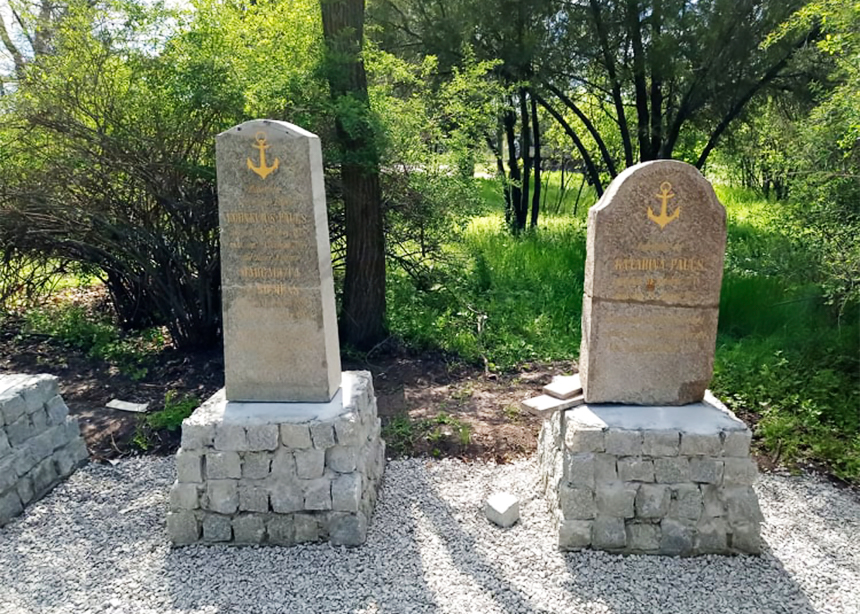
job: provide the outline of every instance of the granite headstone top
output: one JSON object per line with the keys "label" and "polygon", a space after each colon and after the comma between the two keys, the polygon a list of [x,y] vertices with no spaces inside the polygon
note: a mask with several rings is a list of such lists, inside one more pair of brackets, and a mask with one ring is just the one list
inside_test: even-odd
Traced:
{"label": "granite headstone top", "polygon": [[258,120],[241,124],[218,135],[216,147],[219,202],[226,399],[234,401],[329,402],[340,386],[341,372],[320,143],[318,137],[294,125],[280,121]]}
{"label": "granite headstone top", "polygon": [[681,405],[701,401],[712,375],[726,236],[726,213],[708,181],[692,165],[670,160],[643,163],[627,169],[614,180],[598,203],[589,210],[580,364],[580,372],[586,402],[650,405]]}

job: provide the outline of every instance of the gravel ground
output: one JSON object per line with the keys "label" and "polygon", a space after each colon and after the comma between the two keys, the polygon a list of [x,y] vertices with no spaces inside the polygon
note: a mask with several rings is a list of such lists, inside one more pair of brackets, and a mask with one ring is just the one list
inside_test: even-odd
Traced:
{"label": "gravel ground", "polygon": [[[354,550],[319,545],[284,548],[169,547],[164,528],[168,489],[174,474],[172,458],[138,458],[114,466],[89,465],[0,532],[0,614],[29,612],[194,613],[426,612],[489,613],[493,612],[638,613],[860,613],[860,503],[854,495],[811,478],[763,476],[756,486],[766,518],[763,532],[767,545],[762,557],[703,557],[692,559],[611,555],[595,552],[560,554],[553,546],[548,515],[536,490],[536,465],[532,459],[501,466],[453,461],[406,460],[389,463],[367,545]],[[493,527],[482,517],[481,502],[493,489],[507,489],[521,497],[522,522],[507,531]]]}

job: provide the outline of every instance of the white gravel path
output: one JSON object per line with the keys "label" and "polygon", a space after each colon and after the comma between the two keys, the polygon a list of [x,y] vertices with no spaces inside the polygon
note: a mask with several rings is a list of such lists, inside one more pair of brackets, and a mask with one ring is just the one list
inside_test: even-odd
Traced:
{"label": "white gravel path", "polygon": [[[164,528],[168,488],[173,479],[173,458],[140,458],[121,462],[117,467],[93,465],[84,468],[0,532],[0,613],[207,613],[418,612],[484,613],[553,612],[598,614],[655,613],[807,613],[860,614],[860,503],[856,496],[810,478],[763,476],[757,486],[766,520],[763,532],[768,547],[762,557],[703,557],[691,559],[611,555],[595,552],[561,554],[554,549],[543,501],[536,496],[536,466],[532,459],[502,466],[444,461],[407,460],[389,463],[367,546],[351,550],[319,545],[285,548],[169,547]],[[507,531],[490,526],[481,514],[481,502],[495,488],[508,489],[521,497],[521,522]]]}

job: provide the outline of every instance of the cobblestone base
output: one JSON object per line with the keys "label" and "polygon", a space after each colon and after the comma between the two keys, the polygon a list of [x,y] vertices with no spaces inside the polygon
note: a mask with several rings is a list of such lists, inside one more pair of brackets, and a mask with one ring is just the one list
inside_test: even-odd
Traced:
{"label": "cobblestone base", "polygon": [[703,403],[671,408],[590,404],[552,414],[543,423],[538,446],[542,486],[556,521],[560,550],[600,549],[612,552],[673,555],[759,553],[761,512],[752,485],[757,476],[756,462],[749,457],[750,430],[708,392]]}
{"label": "cobblestone base", "polygon": [[331,403],[227,403],[222,389],[183,422],[181,448],[176,456],[177,478],[171,491],[167,528],[172,541],[178,545],[202,542],[291,545],[296,543],[329,540],[332,544],[354,546],[364,543],[385,461],[385,446],[380,437],[380,427],[371,376],[368,372],[344,372],[341,389]]}
{"label": "cobblestone base", "polygon": [[57,378],[46,374],[34,375],[11,374],[0,376],[0,527],[23,511],[24,507],[47,493],[62,479],[69,475],[88,458],[88,452],[81,435],[77,419],[69,416],[67,407],[59,394]]}

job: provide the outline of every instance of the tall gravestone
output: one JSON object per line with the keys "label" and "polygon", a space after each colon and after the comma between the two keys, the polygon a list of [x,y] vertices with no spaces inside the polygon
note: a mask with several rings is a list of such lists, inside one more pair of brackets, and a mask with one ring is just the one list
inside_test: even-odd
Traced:
{"label": "tall gravestone", "polygon": [[629,168],[616,178],[599,203],[589,210],[580,361],[580,374],[586,402],[678,405],[701,401],[712,375],[726,236],[726,214],[709,183],[694,167],[677,161],[656,161]]}
{"label": "tall gravestone", "polygon": [[706,389],[712,375],[726,234],[726,214],[710,185],[696,168],[677,161],[655,161],[631,167],[616,178],[599,202],[589,210],[580,364],[581,396],[561,398],[550,386],[545,396],[526,402],[546,413],[538,447],[543,488],[556,520],[559,547],[564,550],[592,548],[615,552],[678,555],[759,552],[761,514],[753,485],[758,469],[749,455],[751,432]]}
{"label": "tall gravestone", "polygon": [[177,479],[171,491],[167,529],[174,543],[219,542],[241,544],[291,544],[324,539],[343,546],[363,543],[384,466],[384,450],[371,378],[368,372],[341,372],[320,141],[315,135],[285,122],[259,120],[244,123],[219,135],[216,142],[221,249],[225,371],[225,386],[182,423],[182,444],[176,458]]}

